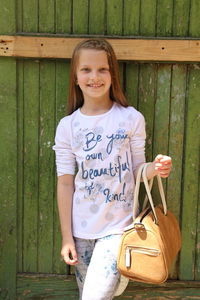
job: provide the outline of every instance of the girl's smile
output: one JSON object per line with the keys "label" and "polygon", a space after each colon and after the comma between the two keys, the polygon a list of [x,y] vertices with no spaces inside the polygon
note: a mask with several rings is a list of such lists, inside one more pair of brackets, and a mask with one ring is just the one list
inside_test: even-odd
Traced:
{"label": "girl's smile", "polygon": [[88,87],[95,88],[99,88],[103,86],[104,85],[103,82],[101,83],[91,83],[87,84]]}
{"label": "girl's smile", "polygon": [[84,102],[88,100],[92,100],[96,99],[110,101],[110,97],[109,95],[111,83],[111,78],[108,61],[106,52],[101,50],[83,49],[80,53],[78,66],[77,69],[77,83],[82,91],[84,98]]}

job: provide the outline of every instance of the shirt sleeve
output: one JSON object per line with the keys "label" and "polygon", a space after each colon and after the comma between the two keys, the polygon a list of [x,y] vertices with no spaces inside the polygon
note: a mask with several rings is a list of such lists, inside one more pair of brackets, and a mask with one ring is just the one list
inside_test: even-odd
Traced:
{"label": "shirt sleeve", "polygon": [[140,113],[139,112],[137,118],[136,116],[135,124],[131,138],[130,147],[131,145],[131,152],[133,168],[133,172],[134,174],[138,166],[146,161],[145,156],[145,143],[146,135],[145,124],[145,120],[142,114]]}
{"label": "shirt sleeve", "polygon": [[74,153],[72,152],[70,140],[70,128],[67,128],[67,123],[61,120],[57,127],[56,131],[55,140],[55,144],[52,148],[55,152],[56,156],[56,160],[57,176],[68,174],[74,175],[75,173],[75,169],[76,161]]}

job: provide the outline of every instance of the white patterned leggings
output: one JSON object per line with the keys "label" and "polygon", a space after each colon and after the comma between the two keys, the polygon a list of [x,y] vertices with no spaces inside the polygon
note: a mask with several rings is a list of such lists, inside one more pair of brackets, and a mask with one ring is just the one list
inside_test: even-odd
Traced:
{"label": "white patterned leggings", "polygon": [[121,235],[118,234],[114,235],[110,235],[102,238],[90,240],[82,239],[78,238],[74,238],[79,262],[75,267],[75,272],[77,283],[79,288],[80,300],[111,300],[115,296],[120,295],[125,289],[128,283],[128,279],[120,275],[117,269],[117,259],[118,251]]}

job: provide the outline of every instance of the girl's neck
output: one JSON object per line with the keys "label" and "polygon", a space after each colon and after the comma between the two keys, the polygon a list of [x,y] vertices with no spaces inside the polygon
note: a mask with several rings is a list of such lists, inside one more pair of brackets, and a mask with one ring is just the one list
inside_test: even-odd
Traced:
{"label": "girl's neck", "polygon": [[108,101],[97,100],[89,101],[84,101],[84,103],[82,107],[80,109],[83,114],[88,115],[97,115],[105,113],[110,110],[113,104],[113,101],[110,99],[106,100]]}

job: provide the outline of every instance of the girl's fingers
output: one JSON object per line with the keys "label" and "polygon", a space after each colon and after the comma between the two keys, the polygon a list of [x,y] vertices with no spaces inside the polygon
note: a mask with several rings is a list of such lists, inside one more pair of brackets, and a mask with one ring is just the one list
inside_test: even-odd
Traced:
{"label": "girl's fingers", "polygon": [[78,261],[76,251],[73,247],[72,249],[68,249],[63,253],[61,253],[62,258],[65,262],[67,264],[71,265],[75,265]]}
{"label": "girl's fingers", "polygon": [[161,169],[159,170],[158,171],[159,175],[162,177],[168,177],[170,173],[171,169]]}
{"label": "girl's fingers", "polygon": [[169,166],[166,165],[162,166],[158,165],[160,166],[155,165],[155,170],[161,171],[164,170],[171,170],[172,166],[171,165]]}
{"label": "girl's fingers", "polygon": [[69,255],[69,253],[64,253],[66,254],[62,255],[62,259],[66,262],[65,263],[69,264],[70,260]]}
{"label": "girl's fingers", "polygon": [[65,263],[70,265],[74,265],[78,262],[76,258],[75,260],[71,255],[69,256],[70,255],[66,255],[62,257],[64,258],[62,259],[66,262]]}
{"label": "girl's fingers", "polygon": [[162,154],[158,154],[155,159],[155,161],[158,161],[163,158],[163,155]]}
{"label": "girl's fingers", "polygon": [[160,159],[161,164],[162,163],[167,163],[165,164],[170,163],[171,163],[171,157],[166,156],[162,156],[164,157]]}
{"label": "girl's fingers", "polygon": [[158,154],[155,159],[156,162],[171,162],[171,157],[170,157],[166,155]]}
{"label": "girl's fingers", "polygon": [[72,259],[75,263],[76,262],[78,261],[77,256],[76,250],[74,249],[71,250]]}
{"label": "girl's fingers", "polygon": [[167,178],[169,175],[171,171],[172,165],[171,158],[167,156],[162,156],[162,159],[161,156],[161,155],[156,156],[161,158],[159,161],[155,162],[155,169],[162,178]]}

